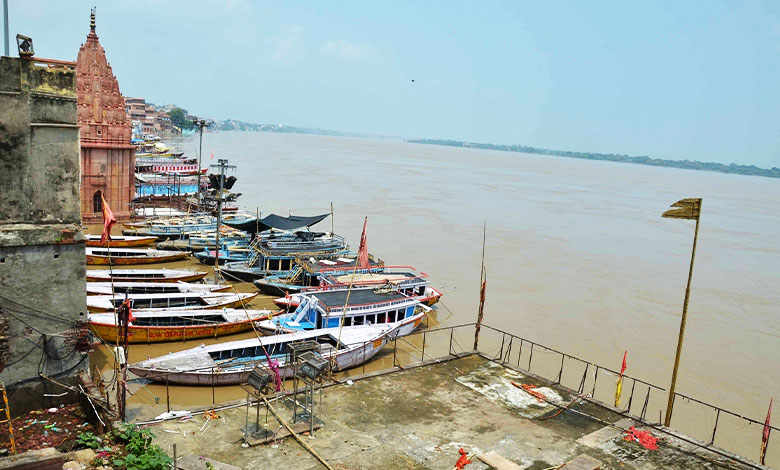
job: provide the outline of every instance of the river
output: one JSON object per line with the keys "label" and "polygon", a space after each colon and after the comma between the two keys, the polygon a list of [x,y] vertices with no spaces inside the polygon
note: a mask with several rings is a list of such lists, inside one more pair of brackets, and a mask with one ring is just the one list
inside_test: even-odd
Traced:
{"label": "river", "polygon": [[[670,204],[684,197],[703,197],[701,224],[677,391],[758,419],[764,418],[770,396],[780,397],[780,324],[776,307],[780,304],[780,181],[767,178],[485,150],[413,144],[397,141],[258,132],[216,132],[204,134],[203,151],[206,165],[222,157],[237,166],[235,191],[243,193],[238,205],[251,212],[310,215],[328,212],[333,202],[335,230],[357,247],[364,217],[368,216],[368,250],[389,264],[410,264],[430,274],[433,284],[445,293],[437,315],[439,324],[452,325],[476,320],[483,223],[486,227],[487,296],[484,323],[617,370],[626,350],[629,374],[667,388],[671,376],[695,222],[660,218]],[[188,155],[195,155],[196,138],[177,143]],[[160,346],[130,355],[136,358],[176,347]],[[330,230],[329,219],[313,229]]]}

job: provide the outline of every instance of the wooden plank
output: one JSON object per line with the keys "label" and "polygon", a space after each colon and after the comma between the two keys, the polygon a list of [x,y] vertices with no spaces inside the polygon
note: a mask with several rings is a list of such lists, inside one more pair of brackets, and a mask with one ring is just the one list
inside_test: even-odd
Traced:
{"label": "wooden plank", "polygon": [[601,469],[602,462],[586,454],[582,454],[569,461],[564,464],[560,469],[571,470],[597,470]]}
{"label": "wooden plank", "polygon": [[484,462],[484,463],[497,470],[520,470],[523,468],[516,464],[499,454],[494,451],[491,451],[484,454],[477,455],[477,458]]}
{"label": "wooden plank", "polygon": [[[282,427],[280,431],[276,434],[270,431],[259,432],[248,436],[247,443],[251,446],[266,444],[273,441],[278,441],[290,436],[291,434],[286,428]],[[296,434],[301,434],[310,430],[309,422],[298,422],[291,424],[291,427]],[[322,423],[314,423],[314,431],[322,427]]]}

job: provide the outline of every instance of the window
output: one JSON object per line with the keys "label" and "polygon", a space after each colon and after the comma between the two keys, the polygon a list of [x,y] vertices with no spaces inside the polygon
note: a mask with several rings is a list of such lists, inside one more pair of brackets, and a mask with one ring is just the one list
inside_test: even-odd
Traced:
{"label": "window", "polygon": [[103,208],[102,207],[102,191],[98,190],[93,195],[93,212],[97,213],[101,213]]}

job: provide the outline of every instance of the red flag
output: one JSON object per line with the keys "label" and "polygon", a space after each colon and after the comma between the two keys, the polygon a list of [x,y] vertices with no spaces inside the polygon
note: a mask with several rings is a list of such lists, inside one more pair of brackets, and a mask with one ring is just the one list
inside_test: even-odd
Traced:
{"label": "red flag", "polygon": [[762,440],[760,456],[760,462],[763,466],[765,463],[765,459],[768,443],[769,438],[771,430],[770,425],[772,402],[773,401],[770,397],[770,402],[768,412],[766,418],[762,436]]}
{"label": "red flag", "polygon": [[101,192],[102,210],[104,223],[104,227],[101,239],[101,243],[105,243],[109,240],[111,240],[110,234],[111,228],[117,221],[112,212],[109,206],[105,200]]}
{"label": "red flag", "polygon": [[214,151],[213,149],[210,157],[210,159],[214,160],[213,159],[214,157]]}
{"label": "red flag", "polygon": [[365,217],[363,231],[361,237],[360,244],[358,252],[358,267],[369,267],[369,256],[367,248],[366,235],[367,217]]}
{"label": "red flag", "polygon": [[621,368],[620,375],[621,376],[623,375],[627,367],[626,360],[627,351],[624,351],[624,354]]}

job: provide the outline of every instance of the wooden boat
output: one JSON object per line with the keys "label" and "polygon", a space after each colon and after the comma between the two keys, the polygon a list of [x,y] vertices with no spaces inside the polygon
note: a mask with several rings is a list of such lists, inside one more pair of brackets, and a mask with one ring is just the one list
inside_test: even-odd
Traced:
{"label": "wooden boat", "polygon": [[88,295],[135,294],[172,293],[197,293],[222,292],[231,290],[232,285],[208,284],[197,284],[181,282],[174,283],[166,282],[90,282],[86,284],[86,291]]}
{"label": "wooden boat", "polygon": [[[230,262],[238,262],[246,260],[249,256],[250,250],[247,245],[227,245],[219,250],[219,261],[220,265]],[[203,251],[194,253],[194,257],[197,258],[200,263],[211,266],[215,265],[216,255],[216,251],[214,250],[204,249]]]}
{"label": "wooden boat", "polygon": [[[154,243],[157,239],[157,237],[151,236],[112,236],[107,245],[112,248],[121,247],[135,247],[148,245]],[[87,247],[100,247],[105,248],[106,244],[101,242],[101,235],[85,235]]]}
{"label": "wooden boat", "polygon": [[115,281],[134,282],[150,282],[150,281],[167,283],[178,282],[190,282],[199,280],[204,278],[208,273],[204,271],[195,272],[184,270],[172,270],[164,269],[140,269],[86,270],[86,280],[89,282]]}
{"label": "wooden boat", "polygon": [[355,271],[359,273],[366,272],[380,272],[385,270],[384,261],[369,254],[369,267],[354,269],[357,258],[357,253],[347,253],[334,256],[314,257],[305,258],[300,257],[295,260],[295,265],[292,270],[281,274],[270,274],[263,278],[254,281],[255,286],[263,293],[269,295],[285,295],[298,292],[305,288],[319,287],[323,284],[322,277],[326,274],[332,272],[342,272],[341,270],[351,273]]}
{"label": "wooden boat", "polygon": [[221,267],[222,274],[231,279],[250,282],[268,275],[279,274],[286,274],[295,268],[295,259],[312,257],[335,256],[348,253],[349,247],[343,237],[332,233],[310,232],[296,232],[292,234],[285,234],[276,238],[264,237],[256,238],[249,246],[251,252],[246,261],[229,262]]}
{"label": "wooden boat", "polygon": [[124,294],[92,296],[87,296],[87,307],[89,312],[102,312],[111,311],[120,306],[126,298],[130,300],[132,309],[166,309],[193,310],[227,308],[242,306],[253,299],[258,293],[240,293],[236,294],[224,293],[174,293],[172,294]]}
{"label": "wooden boat", "polygon": [[388,340],[396,337],[399,328],[399,324],[380,324],[341,329],[333,328],[297,332],[221,343],[208,346],[204,345],[131,364],[128,369],[137,376],[153,381],[192,385],[232,385],[244,382],[250,371],[259,363],[266,364],[266,351],[273,358],[279,361],[281,378],[292,377],[293,366],[286,363],[286,352],[291,344],[306,341],[319,342],[319,356],[332,362],[334,370],[342,370],[362,364],[378,353]]}
{"label": "wooden boat", "polygon": [[363,288],[350,291],[341,290],[319,291],[308,294],[301,294],[300,304],[294,312],[280,315],[271,320],[259,322],[258,327],[269,333],[287,332],[332,327],[348,327],[371,324],[392,324],[397,323],[401,325],[399,336],[409,334],[418,326],[423,317],[433,309],[418,302],[415,297],[405,295],[392,288]]}
{"label": "wooden boat", "polygon": [[188,254],[181,252],[176,252],[148,249],[138,249],[126,248],[124,249],[86,248],[86,261],[88,265],[108,265],[110,256],[110,264],[115,265],[128,265],[158,263],[174,261],[185,258]]}
{"label": "wooden boat", "polygon": [[[128,329],[128,342],[133,343],[150,343],[205,338],[214,338],[250,330],[253,322],[270,318],[278,312],[268,310],[222,309],[224,310],[193,310],[173,311],[167,310],[155,311],[149,310],[143,311],[139,310],[133,311],[133,318]],[[90,330],[97,336],[108,343],[116,342],[117,331],[114,313],[90,313],[88,317]]]}

